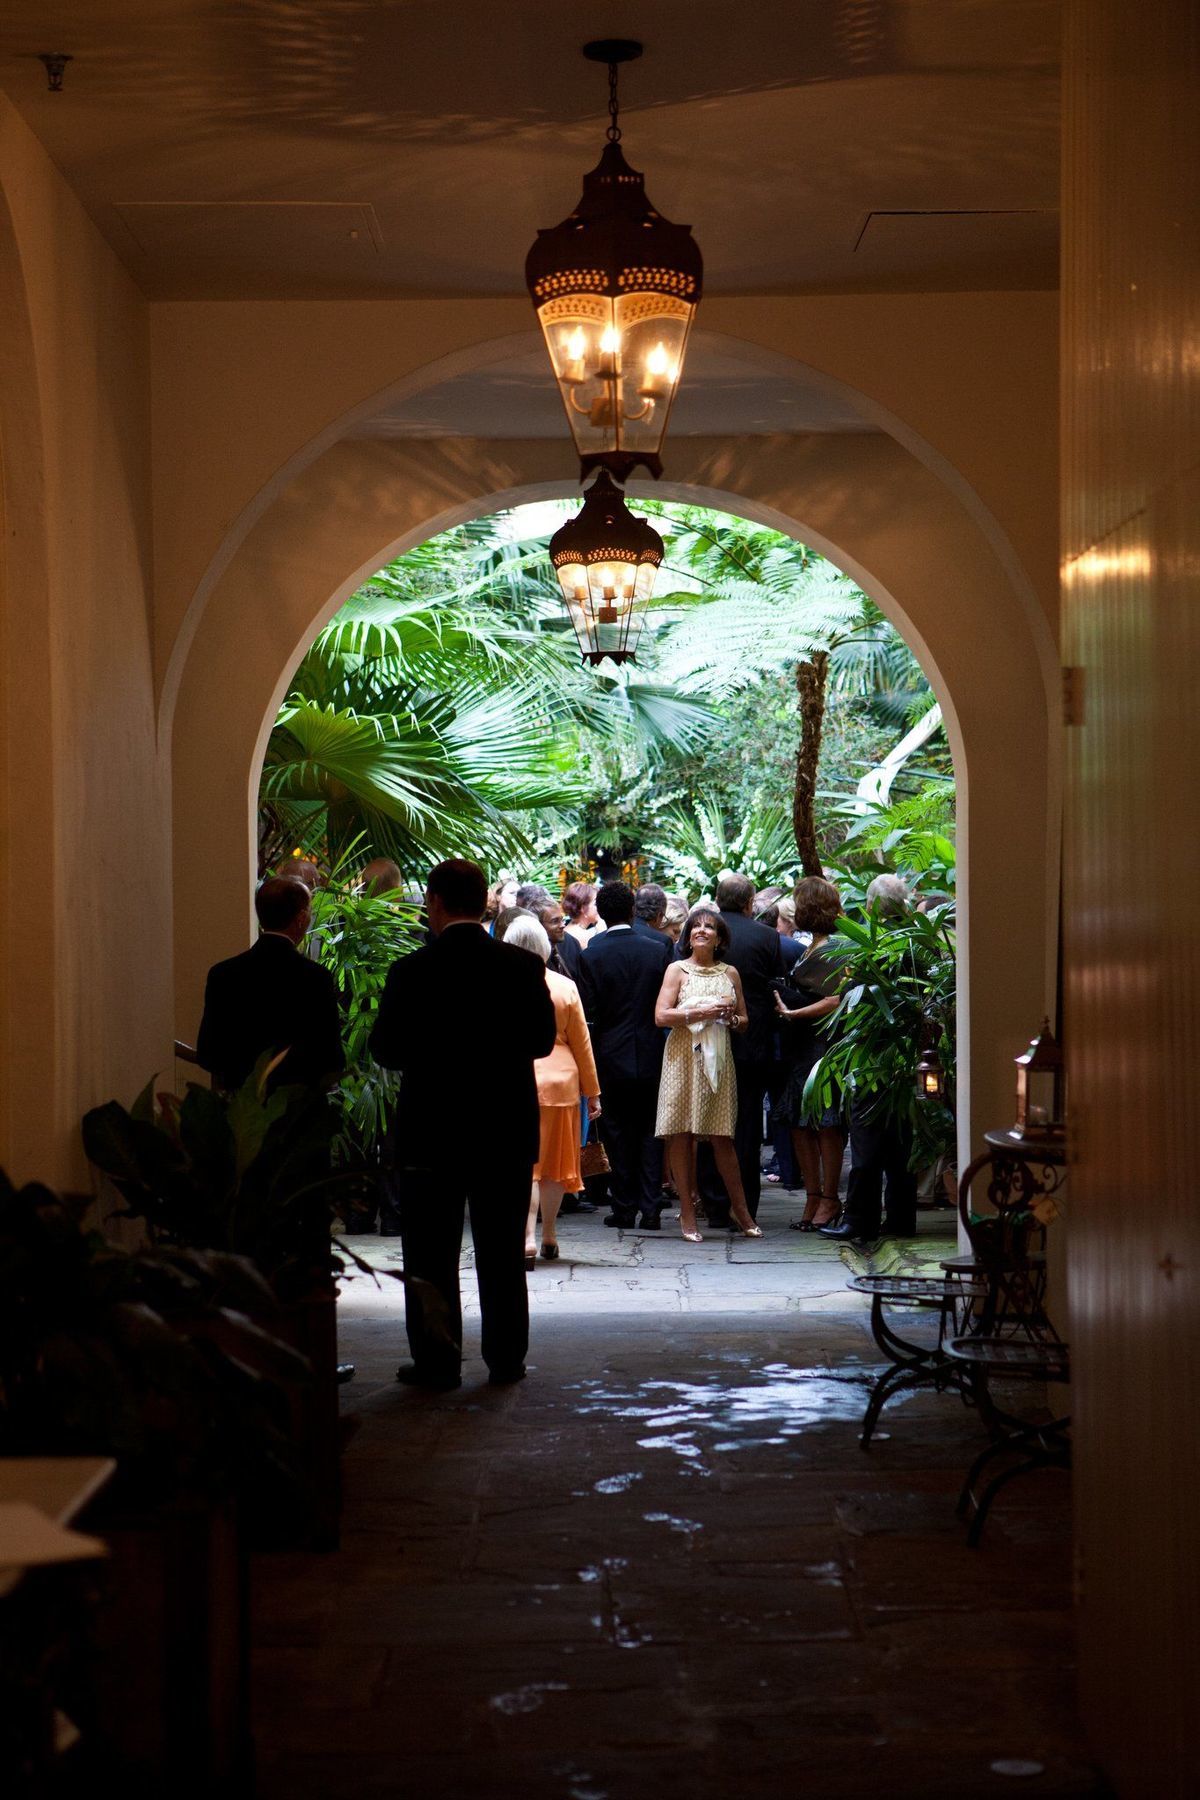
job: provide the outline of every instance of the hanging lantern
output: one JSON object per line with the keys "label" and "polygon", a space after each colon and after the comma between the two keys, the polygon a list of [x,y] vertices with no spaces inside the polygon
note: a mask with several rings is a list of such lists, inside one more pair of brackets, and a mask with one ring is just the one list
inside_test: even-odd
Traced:
{"label": "hanging lantern", "polygon": [[628,512],[622,493],[603,468],[585,494],[581,511],[552,535],[548,551],[585,663],[597,664],[607,657],[618,663],[633,660],[664,547],[661,539],[645,520]]}
{"label": "hanging lantern", "polygon": [[581,474],[601,465],[623,482],[639,463],[657,477],[662,473],[660,451],[682,370],[689,331],[701,294],[702,258],[689,227],[669,223],[648,203],[643,176],[628,165],[621,151],[617,95],[617,66],[641,55],[642,45],[626,40],[605,40],[584,46],[585,57],[609,64],[609,140],[596,167],[584,177],[583,194],[573,213],[557,227],[541,230],[525,262],[527,281],[581,461]]}
{"label": "hanging lantern", "polygon": [[916,1070],[916,1091],[918,1099],[944,1102],[946,1087],[946,1076],[937,1054],[936,1047],[927,1047],[923,1052]]}
{"label": "hanging lantern", "polygon": [[1049,1020],[1045,1017],[1040,1031],[1023,1054],[1015,1059],[1017,1115],[1011,1137],[1026,1143],[1057,1142],[1065,1138],[1065,1069],[1062,1051],[1050,1028]]}

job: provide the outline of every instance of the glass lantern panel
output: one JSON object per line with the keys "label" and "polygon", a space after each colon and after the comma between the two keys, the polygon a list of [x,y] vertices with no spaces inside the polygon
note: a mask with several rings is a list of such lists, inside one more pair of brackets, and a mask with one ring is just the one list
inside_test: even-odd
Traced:
{"label": "glass lantern panel", "polygon": [[1044,1128],[1053,1123],[1055,1116],[1055,1075],[1053,1071],[1038,1071],[1028,1070],[1025,1074],[1025,1114],[1023,1122],[1027,1127]]}
{"label": "glass lantern panel", "polygon": [[620,334],[621,408],[619,448],[651,454],[659,452],[680,378],[694,306],[669,295],[652,292],[629,292],[616,301],[616,324]]}
{"label": "glass lantern panel", "polygon": [[637,572],[636,566],[627,562],[619,562],[615,560],[594,563],[588,569],[591,609],[598,615],[609,610],[622,614],[628,611],[633,601]]}
{"label": "glass lantern panel", "polygon": [[587,293],[554,297],[537,311],[572,434],[580,456],[622,450],[656,454],[662,442],[680,375],[694,307],[669,295],[630,292],[615,300]]}
{"label": "glass lantern panel", "polygon": [[647,561],[640,564],[637,573],[635,588],[635,602],[648,602],[652,594],[658,570],[658,565]]}

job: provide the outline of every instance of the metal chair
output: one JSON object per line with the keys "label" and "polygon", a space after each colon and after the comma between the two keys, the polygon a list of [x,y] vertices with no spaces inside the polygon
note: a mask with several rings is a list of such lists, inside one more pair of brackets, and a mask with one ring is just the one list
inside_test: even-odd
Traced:
{"label": "metal chair", "polygon": [[[1037,1468],[1071,1468],[1070,1415],[1036,1423],[1007,1413],[995,1405],[990,1389],[991,1376],[1060,1383],[1070,1381],[1069,1346],[1057,1338],[1038,1341],[971,1335],[950,1340],[945,1346],[948,1357],[961,1367],[975,1387],[976,1398],[993,1440],[971,1463],[957,1504],[958,1515],[969,1520],[967,1545],[977,1548],[989,1511],[1000,1489],[1017,1476]],[[1004,1463],[979,1490],[978,1485],[991,1464]]]}

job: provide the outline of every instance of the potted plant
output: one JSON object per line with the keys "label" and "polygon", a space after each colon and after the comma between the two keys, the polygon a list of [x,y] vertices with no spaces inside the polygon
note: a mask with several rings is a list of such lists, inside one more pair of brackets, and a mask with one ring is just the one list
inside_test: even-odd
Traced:
{"label": "potted plant", "polygon": [[280,1307],[251,1262],[218,1251],[152,1247],[131,1253],[82,1228],[83,1200],[74,1207],[36,1184],[17,1190],[0,1172],[0,1453],[7,1455],[101,1454],[115,1459],[118,1472],[87,1523],[110,1544],[78,1714],[87,1743],[117,1769],[188,1794],[247,1791],[250,1777],[246,1561],[239,1526],[241,1508],[251,1494],[283,1493],[297,1475],[283,1384],[304,1373],[301,1359],[279,1334]]}
{"label": "potted plant", "polygon": [[[825,1023],[828,1047],[812,1070],[806,1089],[806,1101],[821,1109],[832,1104],[835,1091],[874,1095],[880,1113],[912,1131],[911,1167],[921,1169],[953,1153],[955,1137],[954,1103],[956,971],[952,901],[923,912],[914,910],[898,918],[883,918],[870,911],[861,921],[844,916],[828,949],[829,960],[845,972],[838,1006]],[[918,1098],[914,1074],[918,1056],[924,1048],[935,1050],[946,1076],[945,1102]]]}
{"label": "potted plant", "polygon": [[[240,1089],[229,1096],[192,1083],[182,1098],[147,1087],[130,1110],[111,1100],[83,1118],[83,1143],[90,1160],[116,1186],[129,1214],[145,1221],[152,1243],[221,1252],[251,1260],[282,1304],[282,1329],[306,1359],[311,1374],[290,1384],[293,1436],[309,1475],[307,1515],[277,1520],[274,1535],[326,1549],[336,1546],[340,1508],[340,1430],[336,1368],[336,1278],[349,1263],[371,1277],[375,1272],[330,1235],[340,1193],[359,1176],[332,1168],[332,1148],[341,1117],[335,1103],[302,1087],[268,1088],[273,1064],[265,1057]],[[407,1282],[405,1274],[388,1270],[388,1277]]]}

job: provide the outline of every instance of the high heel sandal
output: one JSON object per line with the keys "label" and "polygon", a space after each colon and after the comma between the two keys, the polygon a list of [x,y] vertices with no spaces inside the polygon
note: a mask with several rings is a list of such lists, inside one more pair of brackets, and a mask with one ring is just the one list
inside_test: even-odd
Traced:
{"label": "high heel sandal", "polygon": [[819,1216],[820,1210],[813,1220],[812,1229],[818,1230],[833,1223],[839,1215],[840,1205],[837,1197],[823,1197],[821,1199],[821,1206],[830,1208],[825,1216]]}
{"label": "high heel sandal", "polygon": [[807,1195],[805,1210],[801,1218],[790,1222],[789,1228],[796,1231],[810,1233],[816,1230],[815,1214],[823,1203],[825,1197],[819,1192]]}
{"label": "high heel sandal", "polygon": [[702,1235],[695,1227],[694,1221],[692,1230],[688,1230],[682,1221],[682,1213],[680,1214],[681,1228],[681,1235],[684,1241],[691,1243],[700,1243],[704,1241]]}
{"label": "high heel sandal", "polygon": [[735,1231],[748,1238],[761,1238],[764,1234],[747,1212],[745,1223],[731,1216],[729,1228],[731,1232]]}

